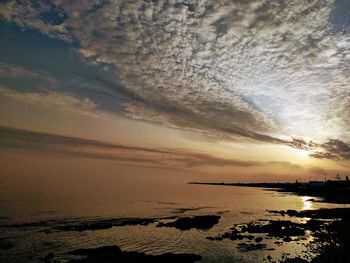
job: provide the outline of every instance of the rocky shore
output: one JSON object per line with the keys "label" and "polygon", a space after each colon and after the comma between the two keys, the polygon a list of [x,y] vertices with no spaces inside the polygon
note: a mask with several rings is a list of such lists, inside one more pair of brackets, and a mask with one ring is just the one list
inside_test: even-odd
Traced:
{"label": "rocky shore", "polygon": [[[214,237],[207,237],[207,239],[219,241],[224,239],[239,240],[245,240],[245,243],[238,243],[238,248],[242,247],[246,250],[270,250],[267,246],[261,242],[266,238],[272,237],[276,238],[275,244],[280,244],[284,242],[290,242],[302,240],[307,230],[312,234],[313,240],[306,244],[307,253],[293,258],[284,257],[278,262],[289,263],[327,263],[331,262],[340,263],[344,263],[349,262],[350,244],[350,208],[328,208],[330,209],[307,210],[298,211],[294,210],[284,210],[280,211],[272,210],[267,212],[287,218],[284,220],[264,220],[233,226],[230,231]],[[199,183],[195,182],[190,184],[201,184],[221,186],[236,186],[264,188],[268,190],[292,193],[298,195],[322,198],[321,202],[340,204],[350,204],[350,189],[347,187],[326,187],[314,188],[292,183]],[[307,223],[295,223],[290,219],[299,218],[307,219]],[[271,262],[277,262],[272,260],[271,256],[267,256],[267,260]],[[263,236],[256,237],[257,234],[263,234]],[[310,257],[311,254],[316,256]],[[256,243],[248,243],[252,241]]]}

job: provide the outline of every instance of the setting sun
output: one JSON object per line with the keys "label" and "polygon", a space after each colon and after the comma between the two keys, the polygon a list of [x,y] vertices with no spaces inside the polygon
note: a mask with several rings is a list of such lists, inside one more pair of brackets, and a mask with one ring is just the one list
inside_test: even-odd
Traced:
{"label": "setting sun", "polygon": [[305,158],[309,157],[310,152],[306,150],[299,150],[298,153],[300,157]]}

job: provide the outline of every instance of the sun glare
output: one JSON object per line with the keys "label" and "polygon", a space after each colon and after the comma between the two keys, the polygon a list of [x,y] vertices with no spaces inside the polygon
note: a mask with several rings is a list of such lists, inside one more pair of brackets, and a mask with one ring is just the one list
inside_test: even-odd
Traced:
{"label": "sun glare", "polygon": [[309,157],[309,153],[310,155],[309,151],[305,150],[299,150],[299,153],[300,157],[305,158]]}

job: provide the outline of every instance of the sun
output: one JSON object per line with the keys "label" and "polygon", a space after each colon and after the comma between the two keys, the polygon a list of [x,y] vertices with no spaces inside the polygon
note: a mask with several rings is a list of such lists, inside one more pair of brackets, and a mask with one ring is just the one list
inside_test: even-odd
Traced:
{"label": "sun", "polygon": [[306,150],[302,149],[303,150],[299,150],[298,153],[300,156],[300,157],[305,158],[309,157],[310,152]]}

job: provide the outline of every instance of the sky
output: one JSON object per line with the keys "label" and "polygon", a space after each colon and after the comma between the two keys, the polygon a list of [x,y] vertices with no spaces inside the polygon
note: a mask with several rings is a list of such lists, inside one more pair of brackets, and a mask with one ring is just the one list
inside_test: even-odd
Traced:
{"label": "sky", "polygon": [[48,1],[6,0],[0,2],[0,145],[1,154],[10,154],[22,159],[31,154],[46,154],[56,156],[68,156],[85,160],[96,159],[142,169],[157,169],[207,175],[206,179],[215,181],[218,175],[225,175],[227,180],[256,181],[287,181],[332,178],[337,174],[350,175],[350,2],[346,0],[312,0],[272,1],[264,0],[180,1],[56,0]]}

